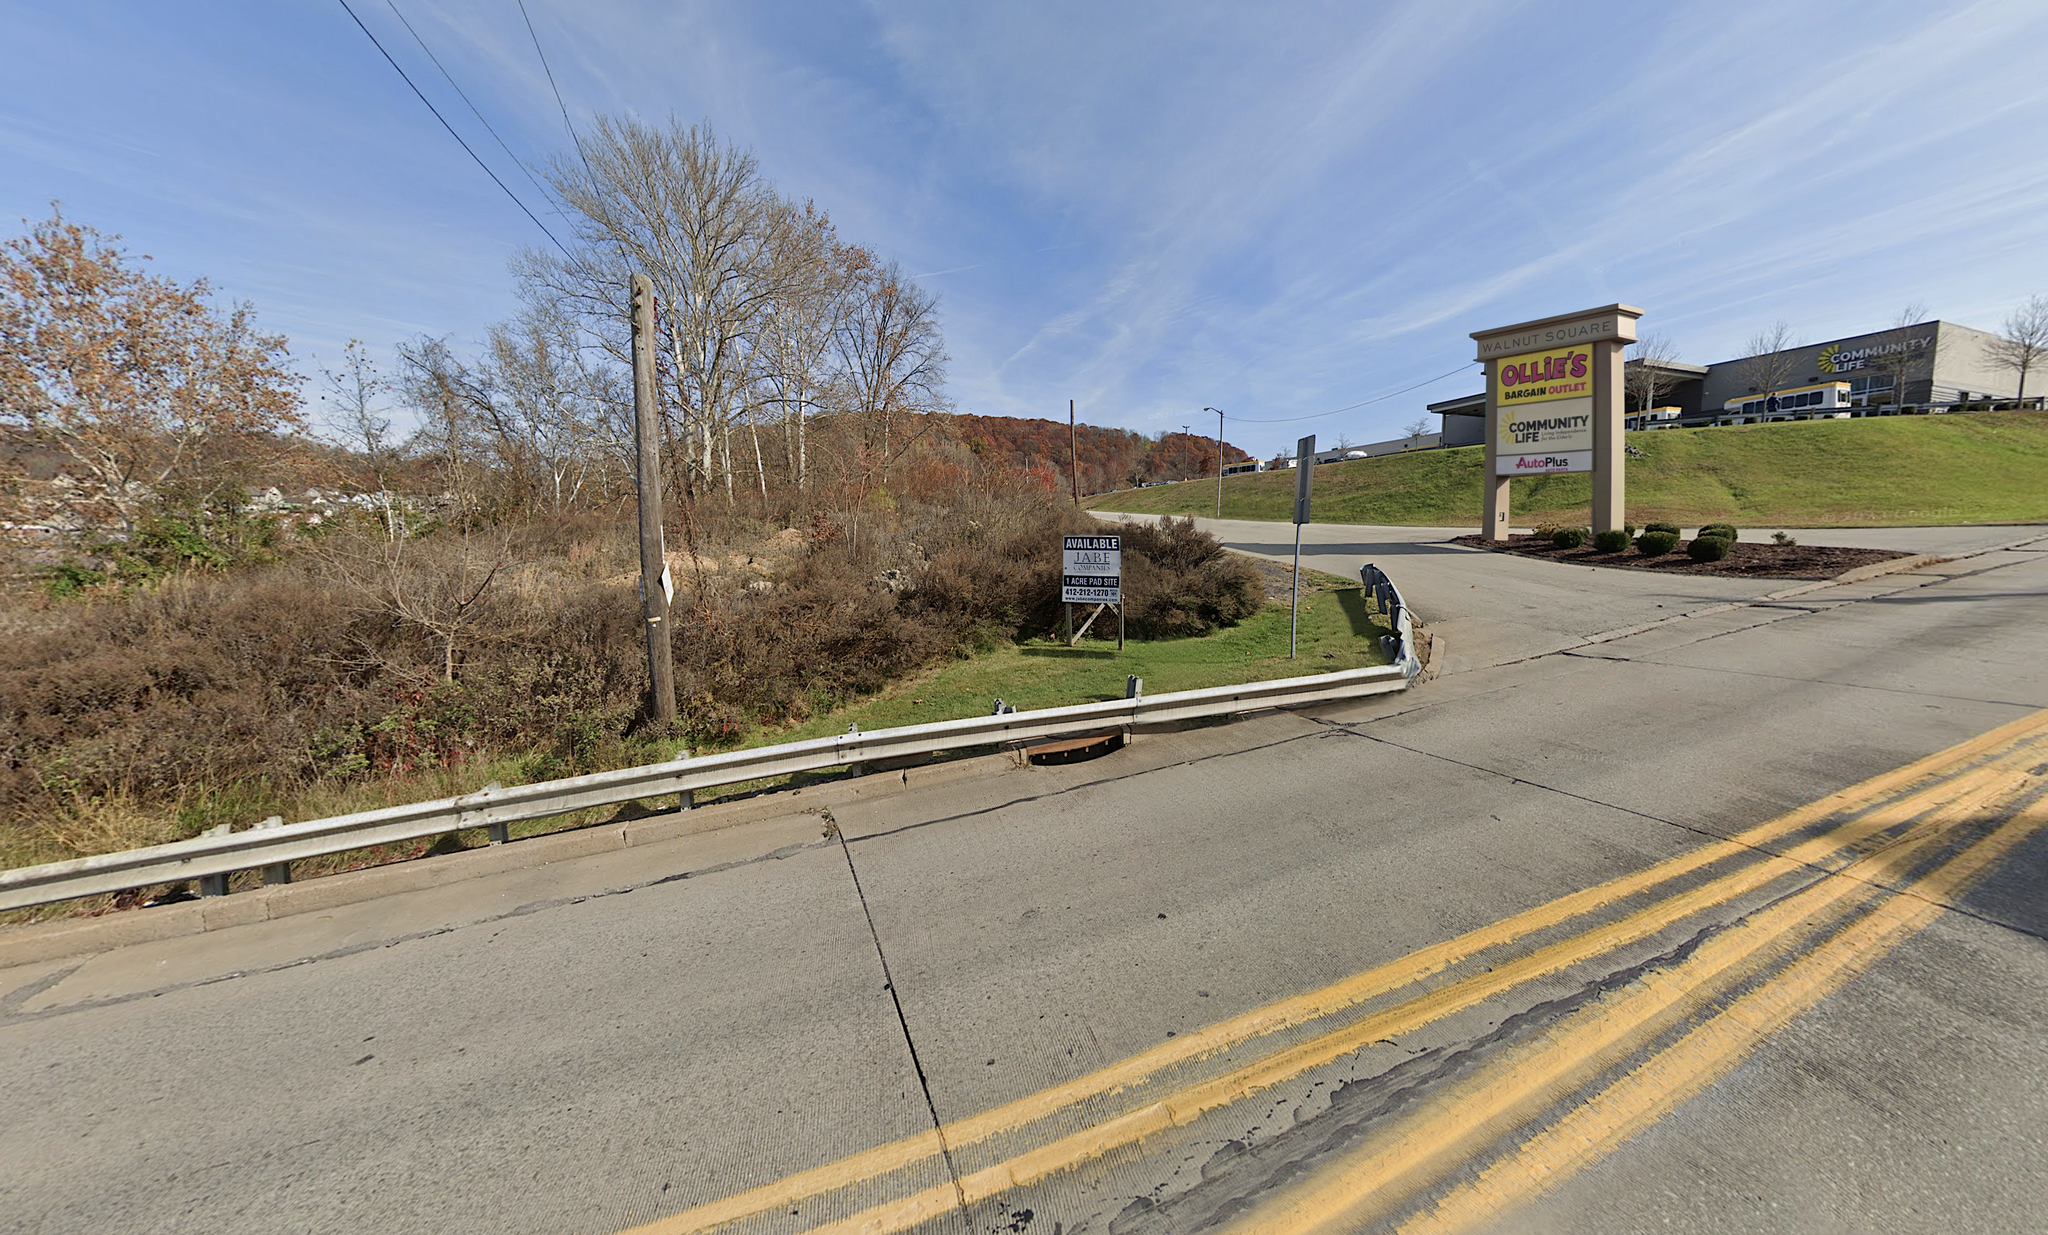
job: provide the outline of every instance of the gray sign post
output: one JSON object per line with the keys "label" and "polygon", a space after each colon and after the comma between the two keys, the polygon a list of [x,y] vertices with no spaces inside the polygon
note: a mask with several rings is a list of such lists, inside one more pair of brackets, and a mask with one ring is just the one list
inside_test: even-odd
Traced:
{"label": "gray sign post", "polygon": [[1296,462],[1297,479],[1293,520],[1295,527],[1295,542],[1293,576],[1291,589],[1290,659],[1296,658],[1298,637],[1299,566],[1301,547],[1301,526],[1310,520],[1311,495],[1316,439],[1314,434],[1298,439]]}

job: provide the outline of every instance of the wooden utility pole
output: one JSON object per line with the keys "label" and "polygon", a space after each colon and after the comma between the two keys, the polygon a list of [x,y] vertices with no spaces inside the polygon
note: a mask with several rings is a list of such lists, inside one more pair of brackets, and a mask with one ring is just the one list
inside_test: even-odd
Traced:
{"label": "wooden utility pole", "polygon": [[1218,417],[1218,429],[1216,438],[1218,459],[1217,491],[1215,517],[1220,520],[1222,511],[1224,460],[1222,436],[1223,430],[1224,414],[1222,410],[1210,408],[1204,410],[1216,410]]}
{"label": "wooden utility pole", "polygon": [[631,275],[631,297],[638,502],[638,527],[642,591],[650,677],[648,714],[655,722],[673,722],[677,717],[669,625],[669,587],[663,535],[658,419],[654,389],[655,295],[650,278],[638,273]]}
{"label": "wooden utility pole", "polygon": [[1070,476],[1073,502],[1077,509],[1079,505],[1078,482],[1078,460],[1077,433],[1075,415],[1075,401],[1070,399]]}

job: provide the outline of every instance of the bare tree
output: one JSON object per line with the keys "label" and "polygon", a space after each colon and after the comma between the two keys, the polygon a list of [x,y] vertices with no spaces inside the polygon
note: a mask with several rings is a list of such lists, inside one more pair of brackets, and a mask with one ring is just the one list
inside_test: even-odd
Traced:
{"label": "bare tree", "polygon": [[620,365],[629,365],[625,301],[630,272],[643,270],[654,282],[666,337],[670,393],[680,425],[681,450],[666,453],[683,461],[685,495],[717,475],[729,498],[733,492],[731,428],[754,376],[753,348],[777,287],[772,261],[779,202],[761,178],[753,155],[701,128],[671,122],[661,129],[629,119],[600,117],[583,141],[578,157],[554,159],[546,174],[562,203],[574,213],[578,248],[571,257],[536,251],[525,254],[517,268],[529,290],[574,312]]}
{"label": "bare tree", "polygon": [[1405,426],[1404,433],[1411,438],[1419,438],[1427,435],[1433,431],[1433,427],[1429,418],[1425,416],[1419,416]]}
{"label": "bare tree", "polygon": [[832,378],[831,351],[846,314],[854,281],[829,221],[808,203],[789,212],[778,253],[778,294],[764,333],[766,400],[774,409],[784,429],[785,451],[798,491],[807,490],[810,480],[808,428],[811,412],[821,409]]}
{"label": "bare tree", "polygon": [[[664,419],[664,457],[688,527],[690,504],[712,485],[734,502],[751,490],[767,508],[784,482],[805,502],[819,464],[829,455],[858,487],[873,484],[922,436],[921,414],[943,408],[945,355],[933,297],[890,262],[839,241],[829,219],[811,204],[786,202],[763,180],[752,156],[702,128],[608,117],[596,124],[577,157],[554,160],[548,178],[573,219],[576,241],[569,255],[530,250],[515,264],[527,302],[573,323],[585,353],[610,357],[600,370],[622,369],[630,363],[624,295],[630,273],[643,270],[655,282],[662,339],[658,378]],[[490,399],[506,398],[504,366],[489,366]]]}
{"label": "bare tree", "polygon": [[352,452],[358,452],[375,490],[373,497],[388,540],[396,540],[400,530],[391,490],[391,472],[399,455],[390,435],[391,421],[381,413],[380,406],[391,385],[378,372],[360,340],[350,339],[345,346],[339,369],[318,366],[327,392],[321,398],[327,409],[325,418],[329,432]]}
{"label": "bare tree", "polygon": [[1904,406],[1909,380],[1928,349],[1924,344],[1931,342],[1926,336],[1912,333],[1911,328],[1921,323],[1928,313],[1924,304],[1914,302],[1906,305],[1896,316],[1890,329],[1886,331],[1880,343],[1873,367],[1889,381],[1888,400],[1895,408]]}
{"label": "bare tree", "polygon": [[849,249],[849,278],[854,291],[836,337],[848,389],[847,410],[855,419],[863,455],[862,470],[864,484],[880,480],[893,460],[917,438],[906,427],[913,416],[942,409],[946,355],[936,319],[936,299],[904,274],[895,262],[884,264],[866,249]]}
{"label": "bare tree", "polygon": [[464,362],[442,339],[424,337],[398,347],[403,374],[398,385],[404,399],[421,420],[408,445],[412,452],[431,461],[440,473],[443,489],[440,500],[454,525],[465,530],[482,522],[487,506],[486,486],[492,478],[484,416],[491,405],[486,376]]}
{"label": "bare tree", "polygon": [[1768,328],[1757,332],[1750,337],[1737,364],[1736,373],[1751,393],[1769,396],[1789,384],[1794,370],[1794,362],[1788,351],[1800,345],[1788,322],[1781,319]]}
{"label": "bare tree", "polygon": [[1647,412],[1657,407],[1660,398],[1676,385],[1676,380],[1665,367],[1679,358],[1677,347],[1669,338],[1659,333],[1644,333],[1630,348],[1629,364],[1624,366],[1624,380],[1627,394],[1635,400],[1638,412]]}
{"label": "bare tree", "polygon": [[465,644],[481,637],[487,594],[509,564],[509,544],[504,536],[460,530],[419,538],[403,536],[375,542],[358,536],[341,538],[323,545],[320,551],[330,574],[343,584],[356,610],[418,632],[432,648],[443,681],[455,681]]}
{"label": "bare tree", "polygon": [[2048,359],[2048,297],[2035,295],[2007,317],[2001,337],[1992,342],[1987,349],[1991,363],[2016,372],[2018,380],[2017,398],[2024,400],[2028,373]]}
{"label": "bare tree", "polygon": [[483,393],[489,396],[481,409],[496,440],[500,466],[507,474],[522,475],[540,499],[536,504],[558,514],[580,503],[587,483],[619,452],[608,439],[607,386],[615,383],[578,350],[575,325],[546,303],[532,305],[516,319],[491,327]]}

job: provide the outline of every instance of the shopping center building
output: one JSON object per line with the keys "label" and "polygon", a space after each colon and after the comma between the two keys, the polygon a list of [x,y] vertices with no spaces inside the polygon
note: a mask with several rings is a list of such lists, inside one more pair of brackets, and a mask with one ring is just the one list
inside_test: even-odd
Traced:
{"label": "shopping center building", "polygon": [[[1644,361],[1630,358],[1623,367],[1628,428],[1645,429],[1940,412],[2015,402],[2016,373],[1993,363],[1989,348],[1998,336],[1951,322],[1933,321],[1706,365],[1653,360],[1656,397],[1647,409],[1641,406]],[[1485,396],[1478,393],[1427,405],[1430,413],[1442,415],[1444,446],[1479,444],[1484,438]],[[2029,396],[2027,406],[2041,407],[2040,396]]]}

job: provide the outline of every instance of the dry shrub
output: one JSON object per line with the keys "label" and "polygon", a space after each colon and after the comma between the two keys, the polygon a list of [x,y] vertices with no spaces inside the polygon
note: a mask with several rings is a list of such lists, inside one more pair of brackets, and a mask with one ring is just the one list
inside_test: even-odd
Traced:
{"label": "dry shrub", "polygon": [[[336,530],[277,565],[171,579],[146,587],[63,601],[14,596],[0,624],[16,636],[0,642],[0,812],[42,857],[192,834],[223,821],[243,825],[340,784],[458,769],[474,759],[522,759],[524,775],[543,779],[666,756],[678,739],[697,749],[733,744],[755,728],[799,721],[946,657],[1058,628],[1059,536],[1103,530],[1094,520],[1038,491],[956,491],[948,502],[868,501],[783,532],[733,514],[693,521],[694,566],[679,573],[672,632],[682,726],[672,735],[644,727],[645,660],[632,523],[620,516],[555,519],[470,533],[444,529],[394,550],[376,525]],[[1253,613],[1263,599],[1256,571],[1185,520],[1124,528],[1130,634],[1143,639],[1197,634]],[[454,640],[393,599],[392,587],[411,595],[476,593]]]}
{"label": "dry shrub", "polygon": [[1192,518],[1162,517],[1156,524],[1128,524],[1123,534],[1127,631],[1133,638],[1158,639],[1196,636],[1235,623],[1257,612],[1264,602],[1264,586],[1257,571],[1248,560],[1229,554],[1219,540],[1197,528]]}

